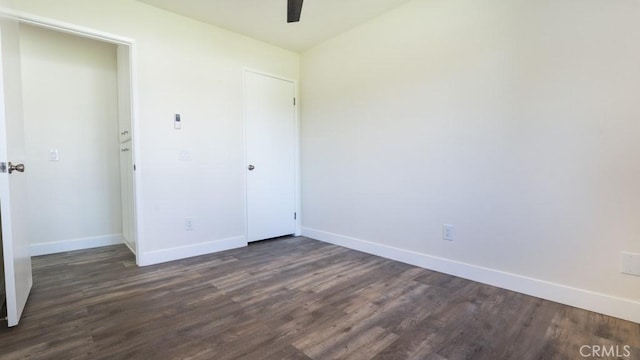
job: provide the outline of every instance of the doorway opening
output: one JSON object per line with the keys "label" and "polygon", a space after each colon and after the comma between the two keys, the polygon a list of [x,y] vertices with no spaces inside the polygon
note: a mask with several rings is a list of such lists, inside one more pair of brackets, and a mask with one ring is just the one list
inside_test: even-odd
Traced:
{"label": "doorway opening", "polygon": [[[5,287],[7,310],[7,323],[9,327],[18,325],[23,310],[26,304],[33,282],[31,271],[31,257],[34,250],[27,235],[29,228],[27,205],[28,201],[26,176],[15,174],[8,176],[13,171],[20,173],[30,170],[29,164],[19,164],[26,159],[24,128],[22,109],[22,86],[20,63],[19,25],[26,25],[115,45],[118,51],[117,64],[118,70],[122,69],[128,75],[127,84],[121,86],[128,92],[124,95],[129,99],[128,119],[131,148],[126,152],[130,154],[133,165],[136,152],[136,129],[135,52],[134,40],[75,25],[24,13],[19,13],[3,8],[0,12],[2,55],[0,78],[2,85],[0,89],[10,89],[1,94],[0,99],[0,145],[0,186],[0,205],[3,211],[2,222],[2,237]],[[137,235],[138,231],[135,202],[136,196],[135,183],[138,177],[134,166],[130,171],[131,183],[131,232],[133,236],[132,248],[136,254],[136,264],[140,263],[141,245]],[[87,238],[79,242],[69,241],[51,242],[41,249],[42,253],[50,253],[99,246],[104,238]],[[63,155],[53,147],[47,150],[48,161],[56,161]],[[60,128],[54,130],[77,131],[77,128]],[[52,113],[51,116],[64,116],[66,113]],[[85,222],[76,222],[77,226],[85,226]]]}
{"label": "doorway opening", "polygon": [[26,173],[29,192],[29,223],[33,224],[30,235],[32,256],[124,243],[136,254],[133,158],[130,64],[129,47],[21,23],[20,32],[22,77],[26,150],[29,169]]}

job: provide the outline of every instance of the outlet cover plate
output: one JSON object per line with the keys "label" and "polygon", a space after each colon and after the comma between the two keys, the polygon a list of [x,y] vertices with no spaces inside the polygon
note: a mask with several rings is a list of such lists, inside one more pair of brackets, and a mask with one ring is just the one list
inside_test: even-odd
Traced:
{"label": "outlet cover plate", "polygon": [[621,252],[621,272],[625,274],[640,276],[640,254],[627,252]]}

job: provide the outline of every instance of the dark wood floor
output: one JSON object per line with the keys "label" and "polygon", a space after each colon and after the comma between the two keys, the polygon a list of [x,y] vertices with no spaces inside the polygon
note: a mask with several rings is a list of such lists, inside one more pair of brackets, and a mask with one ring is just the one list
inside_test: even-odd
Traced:
{"label": "dark wood floor", "polygon": [[254,244],[250,247],[144,268],[136,268],[133,257],[123,245],[33,258],[34,287],[20,326],[0,329],[0,359],[275,359],[450,359],[581,359],[580,345],[606,345],[631,346],[631,359],[640,359],[640,325],[411,266],[304,238],[288,238]]}

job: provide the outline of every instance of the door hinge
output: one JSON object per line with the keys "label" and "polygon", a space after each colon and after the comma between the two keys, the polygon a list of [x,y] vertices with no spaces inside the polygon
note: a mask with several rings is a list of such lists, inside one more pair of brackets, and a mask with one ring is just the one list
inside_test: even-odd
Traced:
{"label": "door hinge", "polygon": [[294,212],[294,220],[297,220],[297,214],[298,213]]}
{"label": "door hinge", "polygon": [[136,171],[136,166],[137,165],[133,164],[133,171]]}
{"label": "door hinge", "polygon": [[0,173],[6,173],[7,171],[7,164],[4,162],[0,162]]}
{"label": "door hinge", "polygon": [[296,99],[294,96],[293,101],[293,105],[296,106]]}

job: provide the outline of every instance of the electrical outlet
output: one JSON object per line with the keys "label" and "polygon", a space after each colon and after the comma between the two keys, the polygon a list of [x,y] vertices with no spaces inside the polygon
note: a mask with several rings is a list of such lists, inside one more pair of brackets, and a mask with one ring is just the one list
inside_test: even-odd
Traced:
{"label": "electrical outlet", "polygon": [[193,220],[192,218],[185,218],[185,230],[188,231],[192,231],[194,227]]}
{"label": "electrical outlet", "polygon": [[625,274],[640,276],[640,254],[638,254],[627,252],[621,252],[621,272]]}
{"label": "electrical outlet", "polygon": [[454,239],[454,229],[453,225],[449,224],[443,224],[442,236],[443,240],[453,241]]}

